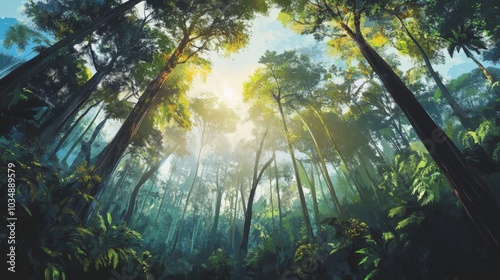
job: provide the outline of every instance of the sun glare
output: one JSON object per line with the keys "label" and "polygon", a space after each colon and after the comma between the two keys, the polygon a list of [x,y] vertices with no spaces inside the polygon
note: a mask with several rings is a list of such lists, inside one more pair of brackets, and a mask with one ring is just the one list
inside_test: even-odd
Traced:
{"label": "sun glare", "polygon": [[226,87],[223,91],[224,98],[229,101],[233,101],[235,97],[235,92],[232,88],[228,87]]}

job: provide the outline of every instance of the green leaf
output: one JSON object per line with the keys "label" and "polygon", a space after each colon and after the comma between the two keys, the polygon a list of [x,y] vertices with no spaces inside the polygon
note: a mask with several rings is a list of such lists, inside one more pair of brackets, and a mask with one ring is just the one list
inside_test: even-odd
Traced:
{"label": "green leaf", "polygon": [[47,268],[45,268],[44,272],[44,276],[45,280],[50,280],[50,270]]}
{"label": "green leaf", "polygon": [[392,218],[392,217],[396,216],[400,216],[404,214],[406,209],[406,207],[404,206],[398,206],[400,207],[396,207],[389,210],[389,212],[388,216]]}
{"label": "green leaf", "polygon": [[21,201],[19,201],[19,205],[20,203],[21,205],[29,215],[30,216],[32,217],[32,214],[26,205]]}
{"label": "green leaf", "polygon": [[382,136],[386,139],[389,139],[394,136],[394,133],[392,129],[388,128],[385,128],[380,131]]}
{"label": "green leaf", "polygon": [[110,213],[108,211],[107,213],[107,221],[110,226],[112,222],[112,217]]}
{"label": "green leaf", "polygon": [[418,213],[413,213],[407,218],[400,221],[396,227],[396,230],[401,229],[413,223],[420,225],[421,223],[425,218],[421,212],[416,212]]}
{"label": "green leaf", "polygon": [[118,264],[119,257],[116,251],[112,248],[111,247],[108,251],[108,257],[110,264],[112,264],[115,270]]}
{"label": "green leaf", "polygon": [[369,257],[370,256],[367,256],[363,258],[359,263],[359,265],[361,265],[367,261]]}
{"label": "green leaf", "polygon": [[391,232],[383,232],[383,239],[386,241],[388,241],[394,238],[395,237],[393,233]]}
{"label": "green leaf", "polygon": [[52,257],[61,256],[61,253],[57,251],[53,251],[48,248],[44,246],[42,246],[41,249],[50,256]]}
{"label": "green leaf", "polygon": [[84,261],[84,268],[83,266],[84,272],[87,272],[90,266],[90,261],[86,259]]}
{"label": "green leaf", "polygon": [[363,248],[359,250],[355,252],[355,253],[368,255],[369,253],[368,249],[367,248]]}
{"label": "green leaf", "polygon": [[442,94],[441,89],[440,91],[439,89],[434,92],[433,100],[434,102],[438,102]]}
{"label": "green leaf", "polygon": [[417,166],[416,170],[418,170],[426,166],[427,162],[426,160],[421,160]]}
{"label": "green leaf", "polygon": [[368,280],[372,278],[377,274],[378,270],[374,270],[370,272],[364,279],[364,280]]}
{"label": "green leaf", "polygon": [[59,277],[60,275],[58,270],[57,269],[53,269],[52,274],[52,279],[59,279]]}

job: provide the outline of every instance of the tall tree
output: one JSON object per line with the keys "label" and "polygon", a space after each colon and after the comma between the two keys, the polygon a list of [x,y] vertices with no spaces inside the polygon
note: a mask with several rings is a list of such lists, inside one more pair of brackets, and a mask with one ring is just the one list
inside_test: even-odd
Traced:
{"label": "tall tree", "polygon": [[362,21],[363,16],[381,11],[377,8],[384,4],[370,1],[341,0],[323,1],[278,1],[282,6],[284,11],[291,15],[297,22],[304,23],[305,32],[318,34],[320,38],[341,32],[355,42],[358,48],[380,79],[395,101],[405,114],[421,141],[425,144],[428,151],[442,172],[447,178],[456,195],[484,238],[496,246],[500,248],[500,202],[491,190],[469,165],[459,150],[452,141],[430,117],[417,100],[413,94],[390,66],[365,39],[361,31]]}
{"label": "tall tree", "polygon": [[463,24],[459,26],[457,30],[453,30],[450,36],[446,38],[449,43],[448,51],[451,57],[453,57],[454,52],[458,52],[463,51],[467,57],[474,61],[479,68],[483,73],[488,80],[493,84],[497,81],[488,71],[475,57],[472,52],[479,54],[481,49],[487,49],[483,41],[482,42],[482,37],[476,34],[476,32],[471,25]]}
{"label": "tall tree", "polygon": [[[309,126],[299,113],[298,116],[306,128],[310,135],[313,141],[316,152],[319,158],[319,161],[325,175],[327,183],[327,185],[338,213],[341,220],[345,220],[345,215],[335,190],[332,182],[328,173],[327,167],[320,147],[316,137]],[[312,190],[314,187],[314,175],[307,179]],[[300,161],[301,167],[305,170],[304,166]],[[311,172],[312,174],[312,167]]]}
{"label": "tall tree", "polygon": [[[0,79],[0,96],[2,99],[7,97],[15,88],[39,72],[50,63],[52,58],[60,53],[64,48],[68,48],[81,41],[87,36],[92,33],[97,29],[115,20],[139,3],[144,0],[130,0],[112,9],[108,9],[99,16],[76,31],[66,36],[62,39],[51,46],[43,50],[36,56],[20,65],[8,74]],[[46,13],[38,17],[44,22],[52,21],[50,18],[52,15]],[[30,4],[37,5],[41,5],[46,4],[41,2],[35,2],[31,1]]]}
{"label": "tall tree", "polygon": [[[141,177],[134,187],[130,197],[128,207],[124,217],[124,221],[129,224],[130,224],[133,215],[138,193],[141,188],[153,175],[157,173],[160,169],[170,157],[174,153],[181,155],[185,149],[186,142],[185,135],[186,131],[182,128],[174,127],[178,124],[171,124],[166,130],[166,134],[169,134],[164,137],[163,147],[161,147],[162,155],[156,159],[156,163],[152,164],[147,171],[143,173]],[[158,147],[155,147],[156,152],[158,152]]]}
{"label": "tall tree", "polygon": [[[212,225],[210,232],[209,240],[212,240],[206,245],[209,245],[208,250],[210,253],[220,247],[220,239],[221,239],[218,233],[222,207],[223,198],[230,187],[232,178],[235,172],[234,165],[235,162],[232,159],[235,152],[234,150],[228,147],[229,140],[226,136],[221,136],[221,140],[216,142],[213,148],[213,155],[210,156],[212,169],[212,183],[214,186],[213,190],[216,196],[215,209]],[[232,185],[237,187],[237,183]]]}
{"label": "tall tree", "polygon": [[248,249],[248,243],[250,232],[250,228],[252,217],[252,211],[256,189],[261,179],[264,172],[270,165],[274,159],[274,155],[265,163],[259,171],[259,163],[264,143],[269,129],[266,129],[257,147],[254,164],[252,179],[252,183],[248,199],[245,215],[242,238],[239,249],[242,254],[245,255]]}
{"label": "tall tree", "polygon": [[[211,50],[217,51],[223,50],[229,53],[234,52],[247,43],[248,39],[248,21],[252,19],[256,11],[265,12],[267,8],[261,4],[257,6],[246,1],[233,1],[229,3],[224,3],[216,1],[182,1],[175,6],[167,8],[164,15],[168,20],[163,26],[174,36],[173,40],[177,42],[176,47],[166,61],[164,66],[160,72],[146,88],[131,112],[112,141],[108,144],[99,157],[95,169],[96,173],[103,180],[95,182],[89,191],[90,195],[98,197],[122,155],[127,148],[144,118],[152,108],[155,101],[160,95],[162,87],[171,76],[177,66],[206,51]],[[90,215],[90,210],[79,211],[83,217]]]}
{"label": "tall tree", "polygon": [[209,143],[216,140],[218,135],[234,130],[237,117],[236,113],[221,103],[217,104],[215,95],[202,98],[195,98],[192,102],[191,106],[193,110],[194,119],[193,123],[197,131],[197,139],[199,143],[193,175],[193,178],[190,185],[183,208],[182,215],[180,218],[176,236],[173,242],[171,252],[171,256],[173,256],[180,236],[193,190],[198,180],[198,174],[201,160],[204,150]]}
{"label": "tall tree", "polygon": [[285,115],[284,106],[292,107],[319,83],[321,76],[324,71],[320,66],[312,64],[307,56],[300,56],[292,51],[283,53],[278,55],[276,52],[267,51],[258,61],[266,66],[256,70],[248,82],[244,83],[244,94],[247,99],[254,100],[261,103],[266,101],[274,103],[278,110],[287,144],[288,151],[294,168],[301,206],[306,228],[306,234],[309,239],[313,239],[313,232],[306,204],[305,196],[302,186],[291,138],[291,131],[289,131]]}
{"label": "tall tree", "polygon": [[453,97],[447,87],[442,83],[441,79],[432,66],[429,57],[421,45],[410,31],[405,23],[403,18],[399,15],[395,13],[395,17],[400,23],[407,35],[415,45],[422,56],[429,73],[435,82],[442,94],[442,95],[451,107],[453,111],[457,117],[460,121],[463,127],[467,129],[474,129],[470,120],[467,114],[460,106]]}
{"label": "tall tree", "polygon": [[[159,31],[151,28],[147,25],[150,20],[150,15],[141,20],[131,16],[126,19],[114,24],[105,31],[101,32],[85,46],[84,50],[91,63],[96,70],[95,74],[86,83],[79,87],[77,91],[71,94],[63,104],[52,110],[51,115],[48,119],[43,122],[39,129],[39,138],[46,143],[51,143],[61,130],[66,122],[74,117],[79,110],[96,94],[96,90],[103,81],[108,81],[108,88],[111,83],[114,87],[114,90],[107,90],[106,93],[110,96],[103,96],[107,101],[112,99],[114,95],[118,95],[122,91],[116,89],[118,83],[125,83],[119,78],[129,76],[124,73],[128,73],[137,64],[151,63],[152,65],[163,63],[157,59],[153,61],[152,52],[158,49],[168,50],[171,44]],[[93,41],[97,41],[93,45]]]}

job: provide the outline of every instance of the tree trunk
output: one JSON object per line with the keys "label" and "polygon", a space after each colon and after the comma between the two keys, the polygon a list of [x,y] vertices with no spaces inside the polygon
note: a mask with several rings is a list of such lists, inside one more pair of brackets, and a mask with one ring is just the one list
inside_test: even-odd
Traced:
{"label": "tree trunk", "polygon": [[167,237],[165,242],[167,243],[171,241],[174,231],[176,227],[179,222],[180,209],[182,204],[182,201],[184,197],[184,193],[181,193],[175,198],[174,205],[170,208],[171,210],[172,221],[169,230]]}
{"label": "tree trunk", "polygon": [[78,125],[82,119],[86,116],[91,109],[102,102],[102,100],[101,100],[90,106],[86,109],[86,111],[82,113],[65,133],[63,137],[58,142],[57,146],[53,149],[51,153],[48,157],[49,159],[54,157],[66,140],[72,132]]}
{"label": "tree trunk", "polygon": [[309,216],[307,207],[305,197],[302,186],[299,172],[296,160],[295,155],[290,139],[290,137],[282,105],[280,101],[277,101],[283,125],[286,140],[288,148],[295,174],[299,196],[301,204],[302,212],[305,224],[307,237],[309,240],[313,240],[314,236],[312,229],[311,222]]}
{"label": "tree trunk", "polygon": [[92,145],[99,134],[102,130],[107,121],[108,121],[110,117],[109,113],[97,126],[88,142],[87,142],[89,146],[88,149],[88,150],[85,155],[85,159],[90,165],[91,161],[91,151]]}
{"label": "tree trunk", "polygon": [[[402,145],[406,146],[404,147],[409,147],[410,145],[409,141],[406,137],[401,129],[396,122],[397,121],[393,118],[389,125],[390,126],[395,130],[400,137],[401,139]],[[396,136],[396,134],[394,134],[394,140],[395,142],[399,142]],[[401,145],[400,146],[401,148]]]}
{"label": "tree trunk", "polygon": [[252,216],[252,212],[253,202],[256,190],[264,171],[273,161],[274,157],[271,157],[264,165],[260,171],[258,171],[258,167],[261,154],[264,142],[268,132],[267,128],[260,142],[255,158],[253,174],[252,185],[249,196],[246,209],[245,215],[245,219],[243,228],[243,232],[239,250],[243,257],[247,253],[248,247],[248,241],[250,232],[250,228]]}
{"label": "tree trunk", "polygon": [[66,122],[76,115],[80,109],[90,98],[92,94],[101,82],[111,71],[117,59],[117,55],[115,55],[109,64],[95,73],[90,80],[89,80],[74,93],[72,95],[69,101],[65,103],[62,107],[55,111],[47,121],[45,121],[39,129],[40,132],[39,137],[42,142],[49,144],[54,141]]}
{"label": "tree trunk", "polygon": [[198,152],[197,161],[194,173],[194,177],[191,185],[188,192],[182,215],[179,221],[179,225],[177,233],[173,243],[171,253],[171,257],[173,257],[178,240],[181,233],[185,217],[189,203],[190,198],[196,182],[198,177],[198,173],[201,157],[201,155],[203,147],[201,144]]}
{"label": "tree trunk", "polygon": [[138,193],[140,189],[148,179],[160,169],[163,164],[164,164],[171,154],[170,151],[166,156],[155,165],[151,167],[148,171],[143,174],[140,179],[135,186],[131,194],[129,201],[129,205],[127,209],[127,211],[124,217],[124,222],[129,225],[133,215],[133,214],[137,197]]}
{"label": "tree trunk", "polygon": [[[168,60],[162,70],[148,86],[140,97],[138,101],[114,138],[104,149],[99,156],[96,162],[95,174],[102,178],[100,181],[94,180],[93,185],[85,192],[97,199],[98,199],[120,159],[138,130],[143,120],[151,110],[161,88],[172,74],[178,62],[180,57],[188,46],[189,42],[188,35],[184,37]],[[82,220],[87,222],[93,211],[92,203],[90,204],[82,202],[77,211],[78,215]]]}
{"label": "tree trunk", "polygon": [[238,200],[239,196],[238,194],[238,190],[236,190],[235,195],[234,210],[232,222],[231,227],[231,247],[232,251],[235,251],[236,247],[235,242],[236,224],[237,215],[238,209]]}
{"label": "tree trunk", "polygon": [[272,195],[273,190],[272,186],[272,170],[270,169],[268,170],[269,182],[269,189],[270,199],[271,209],[272,227],[274,233],[276,230],[275,223],[274,208],[273,193]]}
{"label": "tree trunk", "polygon": [[222,190],[218,190],[217,193],[216,202],[216,206],[214,218],[214,222],[211,234],[213,234],[212,235],[214,242],[215,250],[218,246],[218,242],[217,233],[220,215],[220,211],[222,199],[223,192]]}
{"label": "tree trunk", "polygon": [[281,202],[279,184],[279,177],[278,173],[277,162],[275,153],[275,149],[273,149],[274,165],[274,170],[276,182],[276,187],[278,203],[279,222],[280,230],[280,235],[283,230],[283,224],[282,213]]}
{"label": "tree trunk", "polygon": [[[151,182],[149,190],[142,203],[142,206],[140,212],[147,216],[148,216],[152,209],[151,207],[147,213],[146,213],[144,209],[145,209],[149,198],[150,197],[152,192],[155,187],[158,189],[157,186],[158,176],[158,172],[156,172],[154,178],[151,179]],[[153,201],[154,203],[154,198]]]}
{"label": "tree trunk", "polygon": [[190,251],[192,254],[194,247],[195,240],[197,225],[198,225],[198,221],[199,215],[198,216],[195,212],[194,217],[193,228],[192,232],[191,241]]}
{"label": "tree trunk", "polygon": [[[163,195],[159,206],[158,207],[158,212],[156,216],[155,223],[156,224],[158,224],[158,220],[161,212],[162,206],[163,206],[166,195],[166,193],[171,183],[171,181],[174,173],[171,169],[170,173],[169,178],[167,181],[167,183],[164,189],[165,191]],[[177,163],[175,162],[172,164],[174,165]]]}
{"label": "tree trunk", "polygon": [[[320,112],[313,107],[311,107],[311,108],[318,118],[322,124],[322,125],[325,129],[331,141],[334,148],[342,162],[348,171],[349,170],[355,170],[357,169],[351,167],[351,166],[340,151],[340,150],[337,145],[332,133],[326,124]],[[358,180],[355,179],[355,176],[352,175],[351,172],[346,172],[349,177],[353,183],[357,191],[361,201],[365,202],[369,201],[368,197],[365,193],[361,185]],[[322,174],[326,181],[327,180],[328,174],[323,171],[322,170]]]}
{"label": "tree trunk", "polygon": [[[320,174],[322,174],[322,171],[320,171],[318,165],[315,164],[314,167],[316,171],[317,177],[319,184],[320,189],[322,196],[323,199],[326,206],[328,207],[329,211],[334,211],[334,207],[336,206],[330,206],[329,200],[328,200],[323,187],[323,183],[322,185]],[[338,175],[338,172],[337,173]]]}
{"label": "tree trunk", "polygon": [[219,220],[221,203],[222,202],[223,188],[221,181],[221,179],[219,176],[219,167],[217,167],[216,182],[216,194],[217,192],[214,220],[211,231],[211,235],[210,237],[212,241],[214,246],[212,249],[215,250],[217,249],[217,232]]}
{"label": "tree trunk", "polygon": [[367,60],[395,101],[405,114],[420,139],[426,146],[427,150],[449,182],[457,197],[485,240],[496,247],[500,247],[500,203],[497,197],[469,165],[459,150],[452,141],[429,116],[411,92],[392,69],[366,41],[360,33],[359,18],[356,22],[356,34],[346,25],[341,22],[341,26],[345,33],[354,40],[363,55]]}
{"label": "tree trunk", "polygon": [[67,36],[48,48],[42,51],[36,56],[22,64],[0,79],[0,98],[7,101],[6,97],[18,86],[39,72],[45,67],[52,62],[52,58],[62,52],[64,47],[70,47],[92,33],[99,28],[116,19],[130,9],[143,0],[129,0],[129,1],[118,6],[105,13],[101,16],[84,27],[77,31]]}
{"label": "tree trunk", "polygon": [[90,129],[97,118],[103,107],[101,105],[101,107],[92,120],[86,128],[78,138],[73,144],[67,152],[65,157],[61,160],[62,163],[66,162],[71,154],[78,144],[81,144],[84,136]]}
{"label": "tree trunk", "polygon": [[91,166],[91,160],[90,158],[91,154],[91,150],[92,144],[95,140],[95,139],[104,126],[109,117],[109,115],[99,123],[96,127],[91,137],[88,141],[82,140],[81,143],[81,149],[79,153],[73,162],[69,170],[73,171],[80,165],[85,161],[87,162],[87,166]]}
{"label": "tree trunk", "polygon": [[[339,178],[343,177],[353,194],[354,196],[357,192],[359,196],[359,194],[357,190],[351,183],[347,175],[343,171],[341,172],[333,163],[332,166],[336,174],[337,178]],[[318,167],[315,164],[316,171],[318,175],[317,174],[319,180],[319,174]],[[347,197],[348,192],[346,190],[345,197]],[[323,190],[322,191],[323,193]]]}
{"label": "tree trunk", "polygon": [[328,174],[327,167],[320,148],[315,136],[309,126],[302,117],[298,114],[299,117],[307,129],[312,139],[322,167],[324,172],[327,183],[328,188],[332,197],[334,203],[337,209],[337,211],[339,215],[340,220],[345,220],[345,215],[342,209],[342,207],[338,199],[337,195],[330,177]]}
{"label": "tree trunk", "polygon": [[242,200],[242,205],[243,213],[246,213],[246,207],[245,203],[246,199],[245,198],[243,189],[244,183],[243,175],[240,182],[239,190],[242,198],[241,202]]}
{"label": "tree trunk", "polygon": [[131,159],[128,159],[125,164],[123,168],[122,173],[119,180],[117,182],[109,195],[107,199],[107,202],[105,208],[101,209],[104,210],[101,212],[105,215],[108,211],[109,213],[110,207],[112,202],[119,190],[123,188],[124,183],[127,176],[128,169],[130,168],[131,163]]}
{"label": "tree trunk", "polygon": [[470,51],[464,48],[464,50],[465,54],[475,62],[487,79],[493,84],[497,81],[495,79],[488,71],[475,57]]}
{"label": "tree trunk", "polygon": [[460,121],[463,127],[468,130],[474,129],[472,125],[468,116],[455,100],[449,91],[443,83],[438,75],[434,70],[427,55],[424,50],[407,28],[403,21],[400,17],[396,15],[396,17],[399,21],[403,27],[408,36],[418,48],[422,55],[426,66],[429,72],[436,83],[441,92],[453,111]]}
{"label": "tree trunk", "polygon": [[310,188],[313,202],[314,215],[317,233],[317,236],[321,236],[321,226],[319,212],[318,202],[316,193],[314,177],[313,168],[313,162],[311,161],[311,171],[310,178],[307,174],[307,171],[301,161],[299,161],[299,163],[304,171],[306,178]]}

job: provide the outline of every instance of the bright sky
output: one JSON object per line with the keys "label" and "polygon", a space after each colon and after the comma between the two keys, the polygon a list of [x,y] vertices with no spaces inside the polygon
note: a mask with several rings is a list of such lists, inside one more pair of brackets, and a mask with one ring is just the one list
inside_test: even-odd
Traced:
{"label": "bright sky", "polygon": [[21,14],[21,9],[24,2],[27,2],[24,0],[3,0],[1,6],[0,13],[0,17],[11,17],[16,18],[20,20],[27,18]]}
{"label": "bright sky", "polygon": [[[238,94],[241,88],[241,82],[258,66],[257,61],[266,49],[281,51],[296,48],[303,48],[315,43],[311,36],[307,37],[298,35],[283,27],[276,19],[278,14],[278,10],[273,10],[268,17],[258,17],[255,21],[253,28],[253,36],[248,47],[237,54],[228,59],[217,56],[212,56],[213,68],[213,72],[207,80],[207,83],[218,84],[214,87],[210,87],[206,88],[219,91],[221,84],[225,86],[221,91],[226,93],[225,96],[229,103],[237,103],[239,96],[233,96],[232,92]],[[451,58],[446,54],[446,64],[434,65],[435,69],[439,71],[445,78],[449,79],[465,72],[470,71],[475,65],[462,53]],[[1,6],[0,13],[0,17],[13,17],[25,22],[26,18],[21,12],[23,3],[27,0],[3,0]],[[229,73],[232,73],[229,79]]]}
{"label": "bright sky", "polygon": [[[242,120],[246,117],[247,105],[243,103],[242,88],[242,84],[249,79],[249,76],[260,66],[258,62],[260,58],[266,50],[274,50],[281,52],[286,50],[306,48],[311,45],[315,45],[316,43],[312,36],[301,36],[284,27],[276,20],[279,10],[272,10],[267,17],[260,16],[256,19],[252,28],[252,36],[247,47],[228,58],[216,53],[212,53],[208,55],[212,62],[212,71],[204,81],[200,79],[194,82],[190,95],[195,96],[203,92],[210,92],[216,95],[225,102],[239,114]],[[239,126],[234,136],[250,138],[251,125],[247,123]]]}
{"label": "bright sky", "polygon": [[[280,52],[287,50],[310,48],[315,45],[322,49],[325,42],[317,43],[312,36],[299,35],[286,28],[277,20],[278,10],[272,10],[267,17],[259,16],[254,22],[252,28],[252,37],[247,47],[229,58],[215,54],[208,54],[212,62],[212,71],[204,81],[200,79],[194,82],[189,96],[195,96],[203,92],[210,92],[218,96],[223,100],[239,114],[241,119],[245,119],[246,105],[242,101],[242,85],[259,65],[258,60],[266,50],[274,50]],[[469,71],[477,66],[461,53],[451,58],[446,54],[446,64],[435,65],[435,69],[447,79]],[[0,17],[14,17],[22,20],[26,18],[20,13],[22,5],[26,0],[3,0],[0,12]],[[247,123],[239,126],[234,136],[249,138],[252,126]],[[111,125],[107,126],[109,138],[113,136]],[[412,66],[405,64],[401,68],[405,70]],[[326,57],[319,53],[318,57]],[[137,6],[142,11],[142,5]]]}
{"label": "bright sky", "polygon": [[[200,80],[196,82],[192,89],[192,94],[195,95],[200,92],[211,92],[219,96],[237,110],[242,110],[241,84],[247,80],[250,74],[259,66],[257,62],[266,50],[275,50],[279,52],[286,50],[307,48],[317,44],[323,47],[324,42],[316,43],[312,36],[305,36],[299,35],[284,27],[277,20],[278,10],[272,10],[267,17],[259,16],[255,21],[252,28],[252,37],[248,46],[244,49],[228,58],[213,54],[208,55],[211,57],[213,71],[204,82]],[[475,65],[462,53],[451,59],[447,55],[446,64],[436,65],[434,66],[447,80],[460,74],[471,70]],[[4,0],[0,12],[0,17],[14,17],[22,20],[27,18],[21,14],[22,5],[27,0]],[[142,6],[138,5],[138,9],[142,10]]]}

